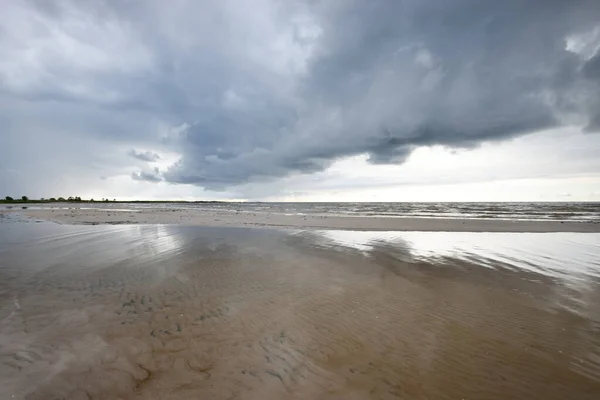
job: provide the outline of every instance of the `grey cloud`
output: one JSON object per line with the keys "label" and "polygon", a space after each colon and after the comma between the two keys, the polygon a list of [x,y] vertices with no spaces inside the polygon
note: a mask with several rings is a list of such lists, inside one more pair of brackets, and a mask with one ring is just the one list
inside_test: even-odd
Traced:
{"label": "grey cloud", "polygon": [[159,182],[163,180],[160,175],[159,169],[157,168],[156,168],[151,171],[145,171],[135,172],[131,174],[132,179],[140,181],[155,182]]}
{"label": "grey cloud", "polygon": [[127,154],[136,159],[147,162],[155,162],[161,159],[160,155],[156,153],[149,151],[136,151],[135,149],[131,149]]}
{"label": "grey cloud", "polygon": [[600,48],[597,53],[589,60],[584,64],[583,69],[583,73],[586,78],[600,81]]}
{"label": "grey cloud", "polygon": [[[582,71],[583,75],[589,80],[588,85],[588,89],[592,89],[592,93],[596,94],[600,93],[600,47],[594,56],[589,59],[583,66]],[[589,123],[586,127],[585,130],[589,132],[600,132],[600,96],[596,96],[592,95],[589,106],[591,115]]]}
{"label": "grey cloud", "polygon": [[[322,31],[314,46],[319,47],[308,63],[306,74],[296,78],[297,84],[289,94],[295,100],[278,108],[261,109],[253,105],[227,112],[222,119],[218,113],[189,129],[181,142],[183,160],[166,171],[165,178],[170,181],[192,183],[207,187],[227,186],[295,173],[310,173],[326,167],[330,161],[343,156],[368,152],[371,163],[400,163],[418,146],[440,144],[456,147],[473,147],[484,141],[505,139],[562,124],[560,112],[574,112],[585,118],[596,93],[584,104],[572,103],[582,79],[582,59],[565,49],[566,36],[590,29],[600,16],[598,3],[584,1],[568,4],[561,2],[503,2],[495,4],[470,1],[428,2],[364,2],[325,3],[310,9]],[[262,92],[251,101],[270,102],[273,92]],[[226,149],[227,158],[221,157],[215,149]]]}
{"label": "grey cloud", "polygon": [[[119,2],[10,3],[0,20],[5,40],[0,42],[0,58],[12,61],[0,65],[0,96],[60,109],[55,118],[47,117],[46,122],[59,127],[73,123],[68,112],[85,107],[90,116],[86,134],[138,148],[161,148],[181,154],[181,159],[162,172],[141,172],[130,175],[137,180],[191,184],[218,190],[251,182],[262,182],[295,174],[308,174],[323,170],[340,157],[366,153],[372,163],[402,163],[416,147],[439,144],[460,148],[474,147],[485,141],[506,139],[566,123],[574,118],[593,131],[599,124],[598,53],[590,58],[566,47],[568,37],[594,31],[600,19],[600,2],[592,0],[547,0],[484,2],[477,0],[444,0],[300,2],[255,1],[251,5],[234,1],[167,4],[158,0],[141,3]],[[128,155],[143,161],[156,161],[157,154],[132,151]],[[76,30],[67,22],[85,16],[90,25]],[[21,57],[28,48],[37,49],[36,58]],[[34,33],[32,21],[40,21],[43,28]],[[72,48],[66,48],[57,40],[67,37]],[[17,34],[29,35],[26,41],[16,40]],[[74,51],[81,59],[72,60]]]}

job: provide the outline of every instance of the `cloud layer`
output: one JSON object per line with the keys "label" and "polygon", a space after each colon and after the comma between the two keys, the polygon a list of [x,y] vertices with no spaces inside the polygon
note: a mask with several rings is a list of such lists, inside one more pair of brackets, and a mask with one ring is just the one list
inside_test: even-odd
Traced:
{"label": "cloud layer", "polygon": [[[214,190],[324,170],[339,158],[366,153],[371,164],[402,163],[416,147],[438,144],[469,149],[483,142],[506,139],[560,125],[578,125],[593,133],[600,129],[600,4],[595,0],[481,1],[477,0],[337,1],[152,1],[141,2],[59,1],[10,2],[4,5],[0,23],[0,140],[11,146],[20,138],[54,138],[61,142],[85,138],[87,159],[101,164],[108,154],[123,154],[122,148],[149,148],[153,151],[130,150],[126,158],[109,157],[111,166],[136,180],[190,184]],[[152,164],[160,161],[162,152],[179,155],[173,162],[146,166],[131,173],[127,158]],[[0,173],[7,174],[18,158],[5,147],[0,152],[7,165],[0,165]]]}
{"label": "cloud layer", "polygon": [[129,155],[135,159],[142,161],[149,162],[155,162],[161,159],[161,157],[156,153],[149,151],[137,151],[133,149],[128,152]]}

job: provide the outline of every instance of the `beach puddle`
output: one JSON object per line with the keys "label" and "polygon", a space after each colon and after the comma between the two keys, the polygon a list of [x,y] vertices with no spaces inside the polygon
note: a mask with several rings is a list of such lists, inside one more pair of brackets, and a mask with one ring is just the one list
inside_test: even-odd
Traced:
{"label": "beach puddle", "polygon": [[44,223],[0,223],[0,399],[264,399],[268,398],[375,399],[508,399],[597,399],[600,392],[600,234],[490,234],[407,232],[280,231],[234,228],[209,228],[155,225],[121,226],[66,226]]}

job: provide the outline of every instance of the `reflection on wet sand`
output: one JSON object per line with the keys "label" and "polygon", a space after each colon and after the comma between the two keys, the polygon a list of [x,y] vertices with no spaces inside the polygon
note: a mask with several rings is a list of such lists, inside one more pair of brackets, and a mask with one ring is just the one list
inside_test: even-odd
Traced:
{"label": "reflection on wet sand", "polygon": [[506,236],[456,234],[420,235],[352,232],[285,232],[268,230],[171,226],[105,226],[85,227],[11,223],[0,225],[0,399],[165,399],[366,398],[507,399],[597,399],[600,392],[599,234]]}

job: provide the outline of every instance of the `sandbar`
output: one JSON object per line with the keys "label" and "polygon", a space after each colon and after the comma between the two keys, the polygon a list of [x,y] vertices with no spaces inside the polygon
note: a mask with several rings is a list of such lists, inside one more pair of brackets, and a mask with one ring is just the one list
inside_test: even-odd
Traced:
{"label": "sandbar", "polygon": [[[363,230],[376,231],[437,231],[460,232],[600,232],[600,221],[517,220],[497,219],[463,219],[408,217],[347,216],[341,215],[305,215],[257,212],[244,212],[228,210],[221,211],[198,209],[172,208],[149,208],[126,210],[118,210],[107,208],[50,208],[17,210],[29,218],[56,222],[62,224],[85,225],[112,224],[170,224],[199,226],[260,227],[307,229]],[[14,212],[3,209],[0,213]]]}

